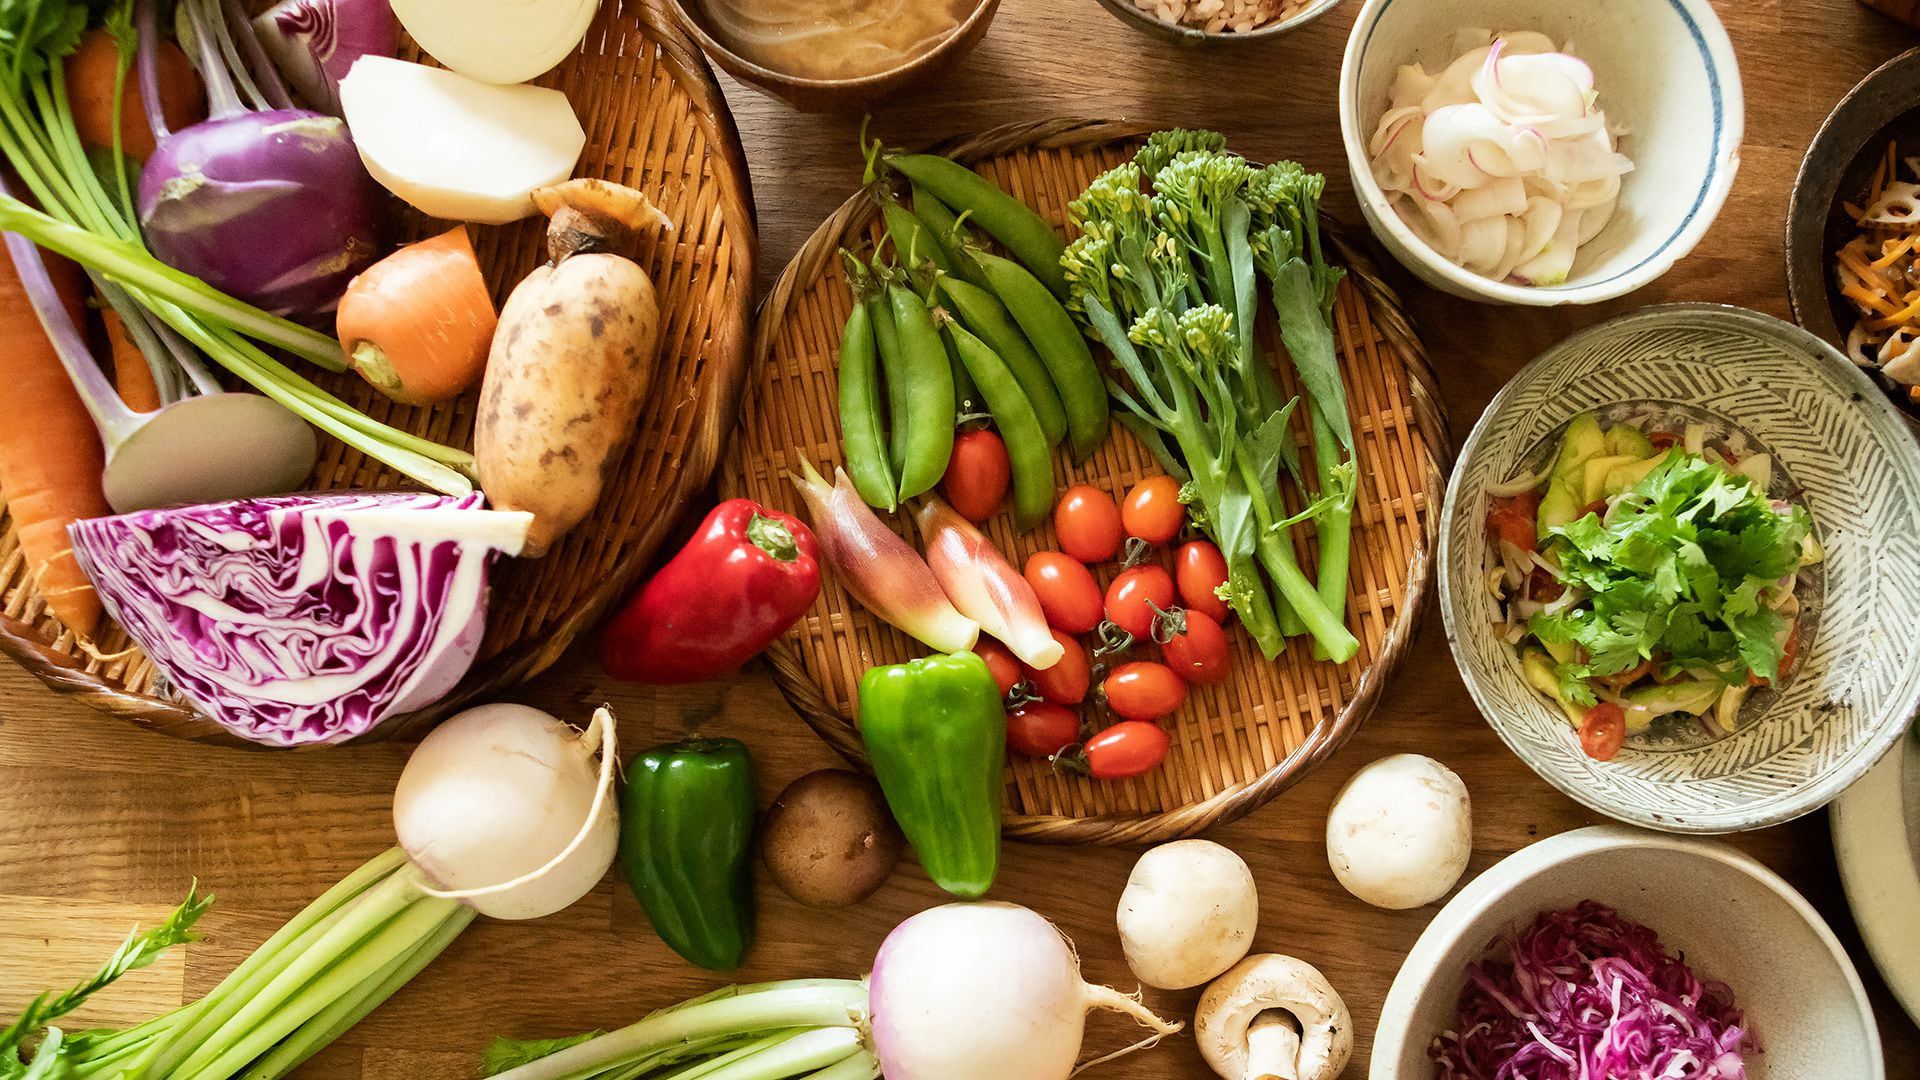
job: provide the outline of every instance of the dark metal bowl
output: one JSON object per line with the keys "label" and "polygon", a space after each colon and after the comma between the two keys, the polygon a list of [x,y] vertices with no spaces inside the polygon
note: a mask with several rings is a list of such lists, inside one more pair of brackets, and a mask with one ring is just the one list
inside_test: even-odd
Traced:
{"label": "dark metal bowl", "polygon": [[735,53],[712,32],[703,0],[669,0],[677,20],[713,62],[739,80],[807,112],[860,112],[946,70],[975,47],[996,14],[1000,0],[980,0],[965,21],[930,51],[893,70],[851,79],[813,79],[796,77],[762,66]]}
{"label": "dark metal bowl", "polygon": [[1270,40],[1315,20],[1337,5],[1341,0],[1315,0],[1296,14],[1280,22],[1248,32],[1211,32],[1165,21],[1149,14],[1130,0],[1097,0],[1101,5],[1118,18],[1139,30],[1180,44],[1193,46],[1246,43]]}

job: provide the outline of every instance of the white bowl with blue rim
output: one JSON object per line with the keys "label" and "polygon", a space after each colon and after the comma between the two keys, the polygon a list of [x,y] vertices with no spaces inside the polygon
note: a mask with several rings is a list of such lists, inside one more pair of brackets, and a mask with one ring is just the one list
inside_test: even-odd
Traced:
{"label": "white bowl with blue rim", "polygon": [[[1821,808],[1868,772],[1901,739],[1920,704],[1920,637],[1911,627],[1920,606],[1920,449],[1893,403],[1833,346],[1798,327],[1757,312],[1716,305],[1688,304],[1646,308],[1577,333],[1532,361],[1496,395],[1465,441],[1449,485],[1440,523],[1439,590],[1442,621],[1463,680],[1491,727],[1536,773],[1577,801],[1612,818],[1671,832],[1726,833],[1777,824]],[[1488,487],[1537,472],[1573,416],[1591,411],[1607,424],[1625,421],[1667,432],[1698,422],[1713,439],[1772,455],[1775,496],[1805,505],[1827,557],[1799,583],[1801,656],[1777,686],[1748,694],[1733,732],[1718,735],[1692,723],[1630,736],[1619,756],[1604,762],[1587,757],[1566,717],[1526,682],[1517,650],[1504,639],[1486,585]]]}
{"label": "white bowl with blue rim", "polygon": [[[1558,0],[1367,0],[1357,17],[1343,60],[1339,98],[1340,120],[1350,173],[1363,214],[1382,245],[1421,279],[1444,292],[1479,301],[1536,306],[1592,303],[1626,294],[1660,277],[1701,240],[1724,203],[1737,171],[1744,121],[1741,80],[1730,40],[1707,0],[1609,0],[1599,3]],[[1602,233],[1581,247],[1568,280],[1554,286],[1527,286],[1498,281],[1470,272],[1438,254],[1404,222],[1374,179],[1366,146],[1387,106],[1390,87],[1398,68],[1418,61],[1434,72],[1454,60],[1456,34],[1465,28],[1541,31],[1592,65],[1599,102],[1610,123],[1625,128],[1619,147],[1636,165],[1623,179],[1619,208]]]}

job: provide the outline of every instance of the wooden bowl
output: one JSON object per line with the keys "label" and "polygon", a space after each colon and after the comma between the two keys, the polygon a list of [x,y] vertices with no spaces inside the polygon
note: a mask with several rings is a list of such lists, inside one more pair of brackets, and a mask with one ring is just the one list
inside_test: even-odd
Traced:
{"label": "wooden bowl", "polygon": [[1281,21],[1246,32],[1215,32],[1166,21],[1151,14],[1130,0],[1098,0],[1101,6],[1120,20],[1141,31],[1186,46],[1230,45],[1271,40],[1317,19],[1339,4],[1342,0],[1314,0],[1295,14]]}
{"label": "wooden bowl", "polygon": [[[637,256],[656,282],[665,323],[654,386],[635,438],[613,470],[596,510],[543,558],[506,560],[494,569],[486,632],[477,661],[452,694],[426,710],[390,719],[363,738],[376,739],[417,730],[451,712],[537,675],[624,596],[676,522],[705,489],[734,421],[746,370],[756,237],[747,167],[727,105],[697,47],[677,27],[660,0],[602,5],[580,51],[536,82],[567,92],[589,137],[577,174],[612,179],[642,189],[678,226],[673,234],[651,240]],[[172,696],[158,672],[118,626],[107,625],[92,643],[79,643],[49,615],[24,567],[10,518],[0,514],[0,648],[54,689],[168,735],[252,747]],[[395,405],[355,375],[305,371],[317,384],[378,420],[450,445],[470,446],[477,392],[432,409]],[[545,221],[532,219],[500,227],[469,227],[497,303],[544,258]],[[405,487],[405,478],[337,442],[325,438],[309,488],[319,489]],[[401,241],[438,234],[447,225],[405,209],[394,232]]]}
{"label": "wooden bowl", "polygon": [[[1355,512],[1347,623],[1361,643],[1358,655],[1344,665],[1312,660],[1308,641],[1298,639],[1274,662],[1265,661],[1243,631],[1230,628],[1235,670],[1225,683],[1193,687],[1185,704],[1164,721],[1173,744],[1163,766],[1131,781],[1097,782],[1030,759],[1011,760],[1006,777],[1008,836],[1055,843],[1147,843],[1187,836],[1242,816],[1277,796],[1336,751],[1370,714],[1393,670],[1407,654],[1429,586],[1449,442],[1427,359],[1392,293],[1339,227],[1324,217],[1337,261],[1350,271],[1337,301],[1334,328],[1354,418],[1360,486]],[[779,278],[762,309],[741,423],[719,480],[723,493],[806,515],[788,475],[804,457],[829,474],[844,460],[837,418],[837,343],[852,302],[837,251],[872,252],[881,230],[874,200],[856,193],[815,231]],[[928,650],[862,608],[830,573],[813,608],[767,652],[776,681],[796,710],[832,747],[858,765],[865,759],[853,719],[858,680],[867,668],[927,654]],[[1066,225],[1066,206],[1097,174],[1133,156],[1143,133],[1138,127],[1090,120],[1059,119],[992,129],[937,148],[1025,199],[1058,226]],[[1084,482],[1115,494],[1164,468],[1118,423],[1107,443],[1077,466],[1062,449],[1054,462],[1057,487]],[[1022,535],[1003,511],[982,526],[1001,553],[1018,568],[1036,551],[1058,547],[1051,521]],[[1313,573],[1312,529],[1293,531],[1299,563]],[[888,521],[909,543],[918,541],[903,512]],[[1110,561],[1092,569],[1103,587],[1120,568]],[[1284,392],[1294,392],[1291,365],[1276,368]]]}
{"label": "wooden bowl", "polygon": [[734,52],[713,32],[703,0],[669,0],[679,23],[721,69],[750,86],[806,112],[860,112],[946,71],[977,44],[996,15],[1000,0],[980,0],[968,18],[933,49],[892,70],[858,78],[842,79],[802,78],[767,68]]}

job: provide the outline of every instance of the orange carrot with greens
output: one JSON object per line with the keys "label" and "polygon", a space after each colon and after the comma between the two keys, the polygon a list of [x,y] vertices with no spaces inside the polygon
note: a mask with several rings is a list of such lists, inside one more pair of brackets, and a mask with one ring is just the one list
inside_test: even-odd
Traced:
{"label": "orange carrot with greens", "polygon": [[[137,160],[151,156],[157,144],[132,69],[121,69],[121,46],[111,31],[101,26],[86,32],[75,51],[65,59],[63,68],[73,120],[83,144],[91,148],[112,148],[115,101],[118,96],[122,150]],[[204,89],[183,51],[171,42],[161,41],[155,55],[162,112],[168,129],[186,128],[206,116]]]}
{"label": "orange carrot with greens", "polygon": [[[0,253],[0,338],[7,346],[0,354],[0,368],[7,391],[9,420],[0,424],[0,489],[33,579],[56,619],[79,636],[91,635],[101,616],[101,603],[74,557],[66,527],[73,521],[111,514],[101,487],[104,453],[97,430],[41,324],[13,261]],[[48,256],[45,268],[77,326],[84,312],[84,277],[73,263]]]}
{"label": "orange carrot with greens", "polygon": [[123,402],[136,412],[152,412],[160,407],[159,393],[151,368],[145,355],[131,339],[118,312],[110,306],[102,305],[101,312],[113,363],[115,386]]}
{"label": "orange carrot with greens", "polygon": [[405,404],[431,404],[456,397],[480,380],[497,323],[497,314],[464,225],[400,249],[356,276],[339,302],[336,322],[339,339],[352,368],[385,395]]}

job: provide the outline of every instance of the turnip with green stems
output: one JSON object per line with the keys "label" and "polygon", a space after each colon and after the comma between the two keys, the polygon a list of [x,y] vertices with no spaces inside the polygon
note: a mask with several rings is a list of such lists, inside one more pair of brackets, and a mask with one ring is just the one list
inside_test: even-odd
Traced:
{"label": "turnip with green stems", "polygon": [[202,999],[136,1027],[64,1037],[51,1023],[125,972],[152,962],[166,947],[192,940],[191,925],[207,908],[207,900],[193,896],[160,928],[134,936],[95,978],[63,996],[39,998],[15,1024],[0,1031],[0,1076],[17,1075],[23,1040],[38,1034],[29,1075],[75,1080],[92,1076],[189,1080],[277,1080],[357,1023],[435,959],[481,911],[500,918],[533,918],[565,907],[597,885],[611,864],[617,813],[612,795],[615,761],[614,720],[603,707],[583,733],[536,709],[492,705],[452,717],[424,741],[403,773],[394,808],[404,844],[373,858],[289,921]]}
{"label": "turnip with green stems", "polygon": [[883,1072],[891,1080],[1066,1080],[1075,1073],[1088,1011],[1105,1008],[1130,1015],[1152,1032],[1146,1039],[1100,1061],[1151,1045],[1184,1025],[1163,1020],[1131,996],[1083,981],[1073,947],[1053,924],[1025,907],[1003,903],[960,903],[923,911],[898,925],[879,948],[869,980],[800,980],[729,988],[656,1012],[621,1030],[578,1039],[495,1044],[482,1071],[501,1080],[780,1080],[871,1080]]}

